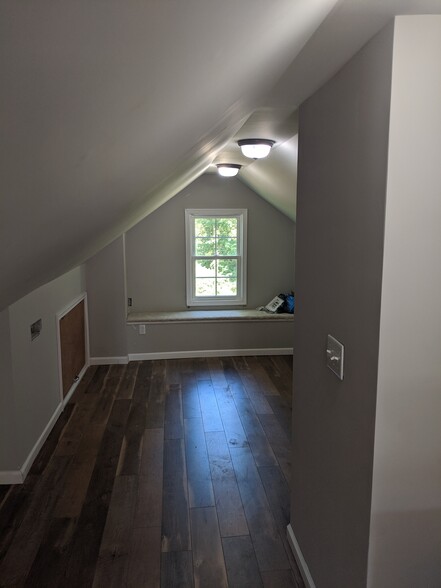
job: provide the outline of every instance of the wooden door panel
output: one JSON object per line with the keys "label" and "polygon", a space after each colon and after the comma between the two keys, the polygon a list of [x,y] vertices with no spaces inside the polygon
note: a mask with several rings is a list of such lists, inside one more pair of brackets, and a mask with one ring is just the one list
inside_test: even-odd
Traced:
{"label": "wooden door panel", "polygon": [[66,314],[61,318],[59,323],[60,333],[61,360],[63,397],[65,397],[83,368],[86,362],[85,349],[85,302],[82,300]]}

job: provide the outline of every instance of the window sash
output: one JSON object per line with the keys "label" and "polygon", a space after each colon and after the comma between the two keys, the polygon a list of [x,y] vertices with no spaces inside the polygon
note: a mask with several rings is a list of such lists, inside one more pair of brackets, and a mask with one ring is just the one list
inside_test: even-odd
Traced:
{"label": "window sash", "polygon": [[[243,209],[200,210],[188,209],[185,211],[186,217],[186,237],[187,301],[188,306],[242,305],[246,304],[246,229],[247,211]],[[199,218],[237,218],[237,255],[195,255],[196,236],[195,231],[195,221]],[[197,296],[196,291],[196,264],[198,260],[207,260],[215,262],[221,260],[236,260],[236,279],[237,291],[236,295],[225,295]],[[218,275],[215,270],[214,280],[228,279],[229,276]]]}

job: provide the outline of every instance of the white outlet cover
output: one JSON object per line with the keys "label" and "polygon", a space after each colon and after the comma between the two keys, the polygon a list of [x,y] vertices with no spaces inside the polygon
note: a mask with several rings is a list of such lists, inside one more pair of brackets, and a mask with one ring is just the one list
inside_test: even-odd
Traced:
{"label": "white outlet cover", "polygon": [[344,374],[344,345],[332,336],[328,334],[327,339],[326,353],[327,359],[327,365],[335,374],[341,380],[343,380]]}

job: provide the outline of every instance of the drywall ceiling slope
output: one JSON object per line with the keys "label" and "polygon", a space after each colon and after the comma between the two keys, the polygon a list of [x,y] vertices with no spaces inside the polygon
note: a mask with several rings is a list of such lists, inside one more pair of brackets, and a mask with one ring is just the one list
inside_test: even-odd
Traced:
{"label": "drywall ceiling slope", "polygon": [[340,0],[289,67],[269,94],[267,104],[274,108],[296,108],[327,81],[360,49],[396,15],[417,14],[441,14],[441,0]]}
{"label": "drywall ceiling slope", "polygon": [[[229,160],[244,164],[238,177],[256,192],[292,219],[296,219],[297,159],[297,147],[298,137],[294,136],[288,141],[284,141],[274,126],[275,121],[281,122],[283,114],[296,108],[331,77],[371,38],[397,14],[441,13],[441,0],[346,0],[341,0],[323,22],[268,95],[267,109],[259,109],[273,122],[269,126],[267,121],[256,121],[260,128],[269,129],[266,134],[261,133],[257,136],[275,139],[276,143],[268,158],[251,163],[237,158],[230,142],[225,150],[220,153],[217,160],[222,161]],[[237,134],[235,139],[256,136],[249,132],[249,121]],[[285,129],[293,128],[297,110],[285,123]]]}
{"label": "drywall ceiling slope", "polygon": [[[217,173],[216,165],[220,163],[234,163],[242,166],[237,177],[262,197],[291,219],[295,220],[296,204],[297,154],[298,111],[291,112],[290,108],[260,108],[253,113],[240,128],[233,138],[222,149],[211,165],[207,169],[207,173]],[[275,143],[267,158],[258,160],[249,159],[242,154],[237,141],[246,138],[261,138],[272,139]]]}
{"label": "drywall ceiling slope", "polygon": [[0,308],[87,258],[202,172],[241,125],[243,119],[264,102],[264,97],[335,4],[335,0],[226,0],[216,3],[203,0],[96,1],[80,0],[69,2],[3,0],[0,5],[0,127],[1,195],[0,206]]}
{"label": "drywall ceiling slope", "polygon": [[254,162],[242,169],[238,177],[243,182],[287,216],[294,221],[296,220],[297,169],[297,159],[298,135],[297,135],[275,147],[267,158]]}

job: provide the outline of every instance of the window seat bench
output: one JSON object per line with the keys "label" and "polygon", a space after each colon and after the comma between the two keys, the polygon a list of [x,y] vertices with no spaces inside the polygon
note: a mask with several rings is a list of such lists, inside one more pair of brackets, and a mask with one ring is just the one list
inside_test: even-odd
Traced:
{"label": "window seat bench", "polygon": [[277,313],[273,314],[268,312],[251,309],[243,309],[217,310],[196,310],[174,311],[152,312],[137,312],[129,313],[127,317],[127,324],[149,324],[172,323],[185,323],[242,322],[258,322],[262,321],[273,322],[285,322],[293,321],[294,315],[286,313]]}

